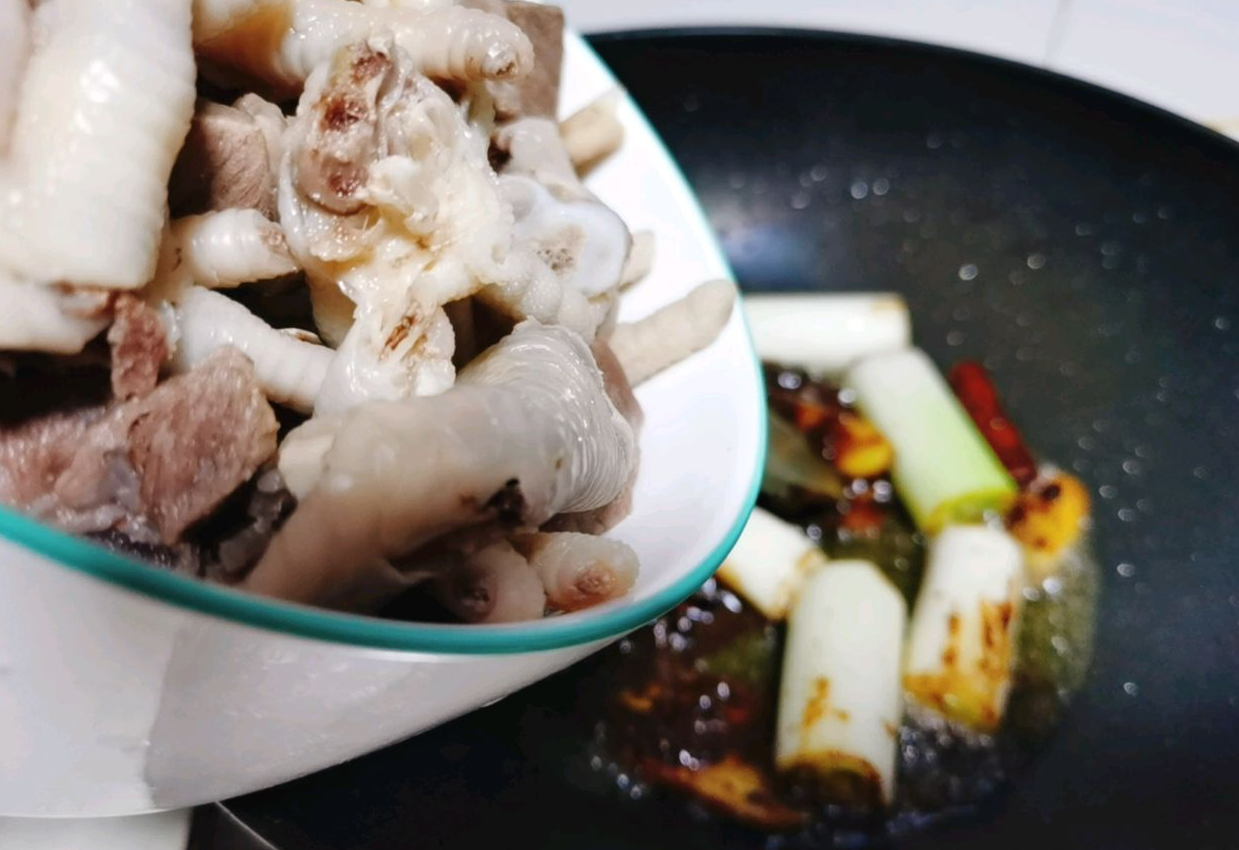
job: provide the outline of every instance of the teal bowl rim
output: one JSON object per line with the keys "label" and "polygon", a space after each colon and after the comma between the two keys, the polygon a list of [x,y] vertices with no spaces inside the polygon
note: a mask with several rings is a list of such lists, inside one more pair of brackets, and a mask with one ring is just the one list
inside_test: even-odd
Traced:
{"label": "teal bowl rim", "polygon": [[[558,649],[611,638],[636,629],[674,607],[708,579],[734,546],[756,502],[765,462],[767,425],[764,398],[757,406],[759,414],[757,461],[742,508],[725,536],[700,563],[673,584],[643,600],[598,613],[510,625],[476,626],[413,623],[342,613],[261,597],[156,568],[116,554],[96,544],[49,527],[9,509],[0,507],[0,535],[64,566],[103,581],[168,603],[249,626],[304,638],[374,649],[455,654],[505,654]],[[639,122],[654,140],[672,170],[718,260],[734,280],[734,275],[685,176],[644,113],[635,107]],[[744,324],[759,393],[764,379],[748,328]],[[610,76],[610,70],[583,38],[581,42]]]}

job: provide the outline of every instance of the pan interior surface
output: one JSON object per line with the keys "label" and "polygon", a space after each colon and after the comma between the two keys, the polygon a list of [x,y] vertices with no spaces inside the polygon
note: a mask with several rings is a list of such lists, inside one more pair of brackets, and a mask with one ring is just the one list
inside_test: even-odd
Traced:
{"label": "pan interior surface", "polygon": [[[941,364],[974,357],[991,369],[1012,417],[1036,452],[1074,472],[1091,485],[1103,583],[1093,670],[1058,734],[1027,775],[990,810],[909,838],[905,847],[1149,848],[1234,846],[1239,801],[1239,489],[1239,425],[1239,147],[1208,131],[1118,95],[1034,69],[956,51],[828,33],[697,31],[617,34],[594,39],[595,46],[651,118],[699,194],[741,283],[750,290],[895,290],[909,300],[917,342]],[[763,837],[691,812],[678,799],[634,800],[617,789],[613,765],[590,764],[591,708],[576,684],[605,660],[592,659],[571,671],[417,739],[314,777],[227,804],[236,817],[279,848],[395,848],[415,834],[423,846],[488,847],[520,834],[547,848],[764,847]],[[832,846],[830,834],[781,842],[780,846]]]}

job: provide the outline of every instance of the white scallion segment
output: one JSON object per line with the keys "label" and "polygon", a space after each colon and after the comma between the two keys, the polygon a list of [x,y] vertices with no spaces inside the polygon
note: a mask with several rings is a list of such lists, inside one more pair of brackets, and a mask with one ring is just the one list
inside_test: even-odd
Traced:
{"label": "white scallion segment", "polygon": [[857,360],[874,354],[906,348],[911,343],[911,322],[907,306],[901,297],[892,293],[802,294],[746,294],[741,301],[759,358],[821,375],[835,377]]}
{"label": "white scallion segment", "polygon": [[1001,720],[1009,690],[1024,579],[1021,548],[1005,530],[983,526],[949,526],[931,542],[927,566],[911,620],[904,674],[904,687],[911,697],[955,720],[982,730],[994,729]]}
{"label": "white scallion segment", "polygon": [[813,786],[830,801],[848,804],[889,805],[894,787],[897,735],[902,713],[900,667],[907,610],[903,597],[873,564],[863,561],[835,561],[808,573],[790,613],[779,698],[776,737],[777,768],[811,778]]}
{"label": "white scallion segment", "polygon": [[950,522],[975,522],[990,512],[1007,511],[1017,495],[1017,486],[964,410],[929,357],[919,349],[911,348],[866,358],[850,368],[844,384],[855,392],[858,406],[894,447],[893,481],[919,528],[933,534]]}
{"label": "white scallion segment", "polygon": [[761,508],[755,508],[736,544],[716,573],[719,578],[753,605],[772,622],[783,619],[804,573],[808,569],[826,562],[826,556],[814,541],[798,527],[778,518]]}

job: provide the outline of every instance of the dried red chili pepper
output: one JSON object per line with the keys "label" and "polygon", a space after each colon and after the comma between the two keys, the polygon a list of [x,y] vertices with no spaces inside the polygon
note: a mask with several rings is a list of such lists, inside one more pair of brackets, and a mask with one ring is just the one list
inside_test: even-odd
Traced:
{"label": "dried red chili pepper", "polygon": [[982,365],[974,361],[960,361],[949,371],[948,380],[955,394],[997,456],[1021,488],[1027,486],[1037,475],[1036,463],[1018,431],[1006,416],[990,377]]}

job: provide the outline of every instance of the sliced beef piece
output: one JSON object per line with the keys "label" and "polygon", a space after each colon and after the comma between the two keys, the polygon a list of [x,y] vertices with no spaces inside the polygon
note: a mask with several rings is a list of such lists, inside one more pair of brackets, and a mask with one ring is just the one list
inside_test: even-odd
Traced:
{"label": "sliced beef piece", "polygon": [[237,350],[226,346],[189,373],[168,380],[143,396],[106,405],[47,415],[12,428],[0,429],[0,500],[72,532],[82,533],[118,530],[137,543],[175,545],[189,526],[210,513],[259,468],[276,450],[276,417],[256,381],[251,362]]}
{"label": "sliced beef piece", "polygon": [[495,100],[497,119],[508,120],[520,117],[543,117],[556,119],[563,53],[564,14],[561,8],[519,0],[467,0],[464,4],[503,16],[522,29],[533,45],[535,59],[533,68],[525,77],[513,82],[490,82],[488,85]]}
{"label": "sliced beef piece", "polygon": [[254,208],[273,219],[276,214],[275,190],[276,176],[271,168],[267,141],[262,128],[253,115],[241,109],[209,101],[199,101],[188,135],[172,171],[169,187],[170,214],[175,217],[231,208]]}
{"label": "sliced beef piece", "polygon": [[103,407],[89,407],[63,412],[53,412],[12,427],[0,428],[0,503],[38,512],[41,504],[51,498],[58,480],[72,464],[75,454],[85,447],[91,431],[104,414]]}
{"label": "sliced beef piece", "polygon": [[111,384],[113,395],[120,400],[147,394],[156,387],[161,367],[169,355],[168,343],[162,322],[153,308],[137,297],[127,293],[119,296],[114,307],[113,322],[106,335],[111,351]]}
{"label": "sliced beef piece", "polygon": [[140,402],[141,410],[129,432],[128,455],[139,478],[142,507],[166,543],[176,541],[187,527],[207,515],[275,453],[278,425],[275,414],[257,382],[252,364],[239,350],[225,346],[192,372],[166,381]]}

